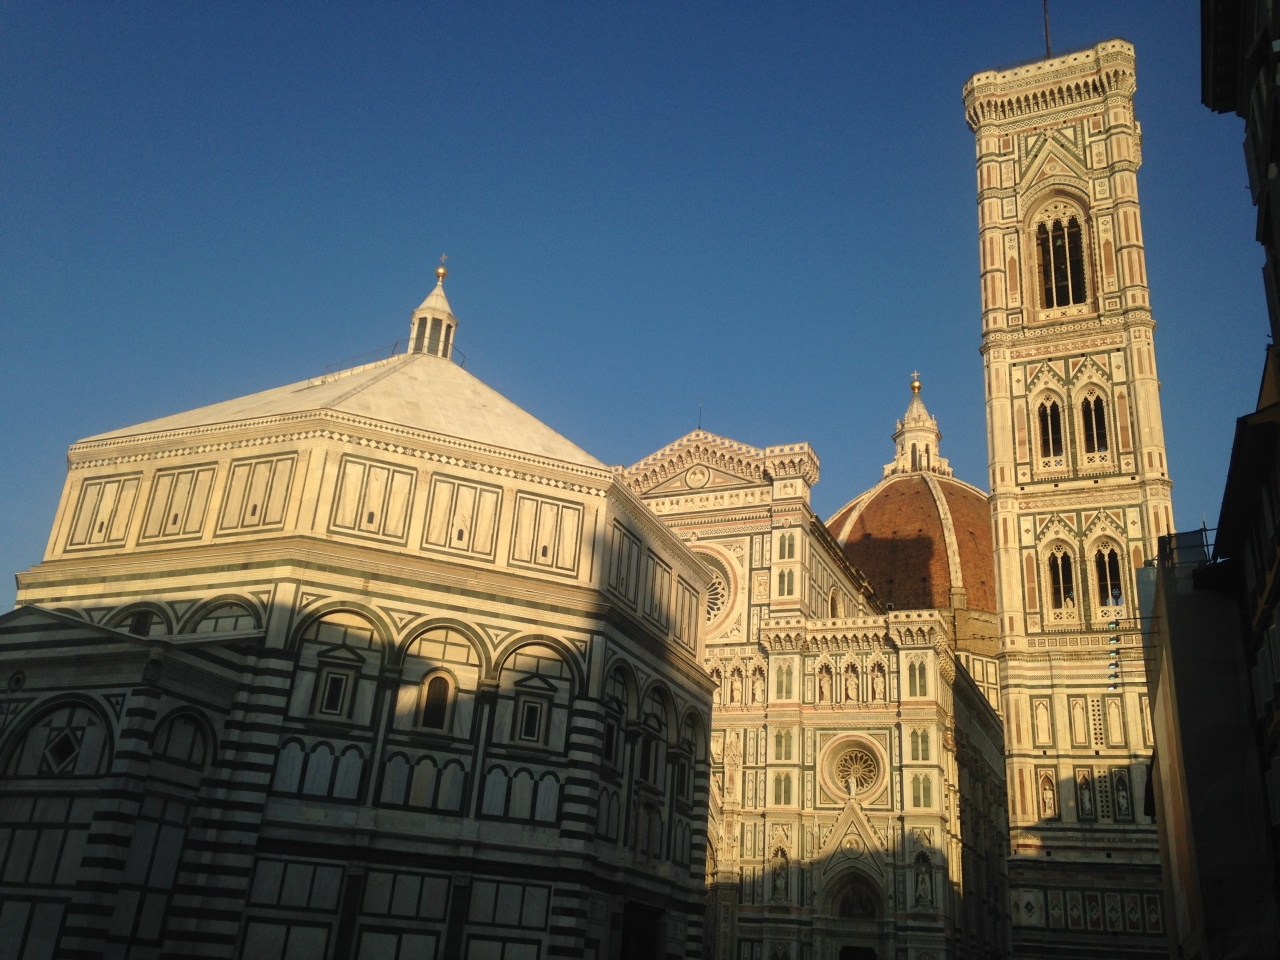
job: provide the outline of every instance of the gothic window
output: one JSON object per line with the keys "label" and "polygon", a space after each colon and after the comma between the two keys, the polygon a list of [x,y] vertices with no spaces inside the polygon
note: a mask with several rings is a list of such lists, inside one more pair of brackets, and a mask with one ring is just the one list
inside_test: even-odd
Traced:
{"label": "gothic window", "polygon": [[1066,220],[1060,219],[1040,223],[1036,232],[1043,306],[1047,308],[1062,307],[1086,302],[1086,286],[1081,225],[1077,216],[1068,216]]}
{"label": "gothic window", "polygon": [[908,667],[909,695],[914,696],[927,696],[927,678],[925,664],[912,662]]}
{"label": "gothic window", "polygon": [[837,591],[833,589],[829,597],[829,617],[834,619],[840,617],[840,612],[839,597]]}
{"label": "gothic window", "polygon": [[911,759],[918,761],[928,761],[930,757],[929,735],[927,730],[912,731],[910,740],[911,746]]}
{"label": "gothic window", "polygon": [[1075,608],[1075,591],[1072,560],[1070,555],[1060,545],[1049,555],[1048,564],[1052,609],[1071,609]]}
{"label": "gothic window", "polygon": [[790,662],[784,662],[777,667],[775,677],[776,699],[793,699],[793,668]]}
{"label": "gothic window", "polygon": [[1041,458],[1059,457],[1063,455],[1063,446],[1061,414],[1058,402],[1050,400],[1039,405],[1038,412],[1040,435]]}
{"label": "gothic window", "polygon": [[1085,451],[1089,453],[1104,452],[1108,450],[1108,442],[1104,403],[1101,397],[1088,397],[1082,401],[1082,422]]}
{"label": "gothic window", "polygon": [[927,775],[917,775],[912,778],[912,807],[932,807],[931,786],[931,778]]}
{"label": "gothic window", "polygon": [[788,774],[776,774],[774,781],[774,805],[789,805],[791,802],[791,776]]}
{"label": "gothic window", "polygon": [[795,590],[794,577],[794,571],[790,570],[779,571],[778,578],[778,592],[779,596],[789,596],[794,595]]}
{"label": "gothic window", "polygon": [[425,685],[423,704],[421,716],[421,726],[425,728],[443,730],[445,726],[447,709],[449,701],[450,685],[448,679],[442,675],[437,675],[430,678]]}
{"label": "gothic window", "polygon": [[778,560],[795,559],[796,543],[795,533],[780,535],[778,546]]}
{"label": "gothic window", "polygon": [[1115,549],[1108,546],[1097,551],[1095,555],[1095,565],[1099,595],[1099,602],[1102,607],[1123,605],[1123,589],[1121,583],[1119,557]]}
{"label": "gothic window", "polygon": [[775,734],[775,741],[774,760],[791,760],[793,752],[793,737],[790,731],[780,731]]}

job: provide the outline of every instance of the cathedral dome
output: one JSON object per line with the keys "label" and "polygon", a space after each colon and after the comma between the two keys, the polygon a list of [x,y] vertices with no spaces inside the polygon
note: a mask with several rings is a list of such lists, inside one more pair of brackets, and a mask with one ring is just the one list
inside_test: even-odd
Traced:
{"label": "cathedral dome", "polygon": [[897,425],[895,462],[886,465],[882,481],[842,507],[826,524],[849,560],[867,577],[880,600],[900,610],[957,607],[994,613],[996,609],[993,548],[987,496],[977,488],[953,477],[946,459],[938,456],[939,433],[935,419],[929,416],[920,397],[918,379],[912,382],[913,395],[905,417]]}

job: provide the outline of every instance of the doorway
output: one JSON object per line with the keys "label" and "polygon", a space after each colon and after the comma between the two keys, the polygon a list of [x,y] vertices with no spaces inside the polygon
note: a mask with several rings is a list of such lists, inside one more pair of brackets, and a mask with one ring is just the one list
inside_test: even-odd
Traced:
{"label": "doorway", "polygon": [[664,945],[661,933],[664,929],[661,910],[639,903],[627,902],[624,909],[621,960],[663,960],[661,949]]}
{"label": "doorway", "polygon": [[877,953],[874,948],[865,946],[842,946],[839,952],[839,956],[838,960],[877,960]]}

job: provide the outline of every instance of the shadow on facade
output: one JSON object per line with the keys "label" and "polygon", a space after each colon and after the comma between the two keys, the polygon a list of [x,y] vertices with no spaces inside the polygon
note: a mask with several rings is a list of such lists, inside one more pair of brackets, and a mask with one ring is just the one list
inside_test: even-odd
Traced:
{"label": "shadow on facade", "polygon": [[895,850],[882,854],[854,841],[825,856],[798,866],[775,856],[767,862],[763,877],[763,899],[747,888],[748,881],[718,871],[708,889],[705,957],[709,960],[895,960],[906,955],[916,960],[941,960],[945,957],[995,958],[1008,956],[1008,916],[1004,858],[968,849],[953,852],[950,859],[934,845],[920,844],[910,830],[902,831]]}

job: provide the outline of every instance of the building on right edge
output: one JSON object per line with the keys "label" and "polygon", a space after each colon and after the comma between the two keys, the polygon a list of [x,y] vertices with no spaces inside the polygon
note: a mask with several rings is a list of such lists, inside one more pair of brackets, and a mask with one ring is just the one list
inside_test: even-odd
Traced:
{"label": "building on right edge", "polygon": [[1136,180],[1142,133],[1134,118],[1135,60],[1132,44],[1116,39],[1056,57],[973,75],[963,89],[966,117],[976,137],[984,363],[998,622],[1010,821],[1009,880],[1015,956],[1136,957],[1165,955],[1165,923],[1156,825],[1146,811],[1152,731],[1135,602],[1136,571],[1156,554],[1157,537],[1172,532],[1173,523]]}
{"label": "building on right edge", "polygon": [[[1153,775],[1168,904],[1171,956],[1269,958],[1280,955],[1280,912],[1276,888],[1280,828],[1280,702],[1277,698],[1277,664],[1280,660],[1277,505],[1280,501],[1280,369],[1275,344],[1259,344],[1263,361],[1256,410],[1237,419],[1216,536],[1202,529],[1162,539],[1153,592],[1148,668],[1155,736]],[[1202,12],[1202,102],[1216,112],[1238,114],[1245,122],[1244,150],[1249,186],[1258,217],[1256,236],[1266,251],[1264,275],[1272,340],[1280,326],[1280,240],[1274,224],[1279,194],[1274,181],[1280,146],[1275,140],[1278,84],[1280,13],[1272,3],[1204,0]]]}

